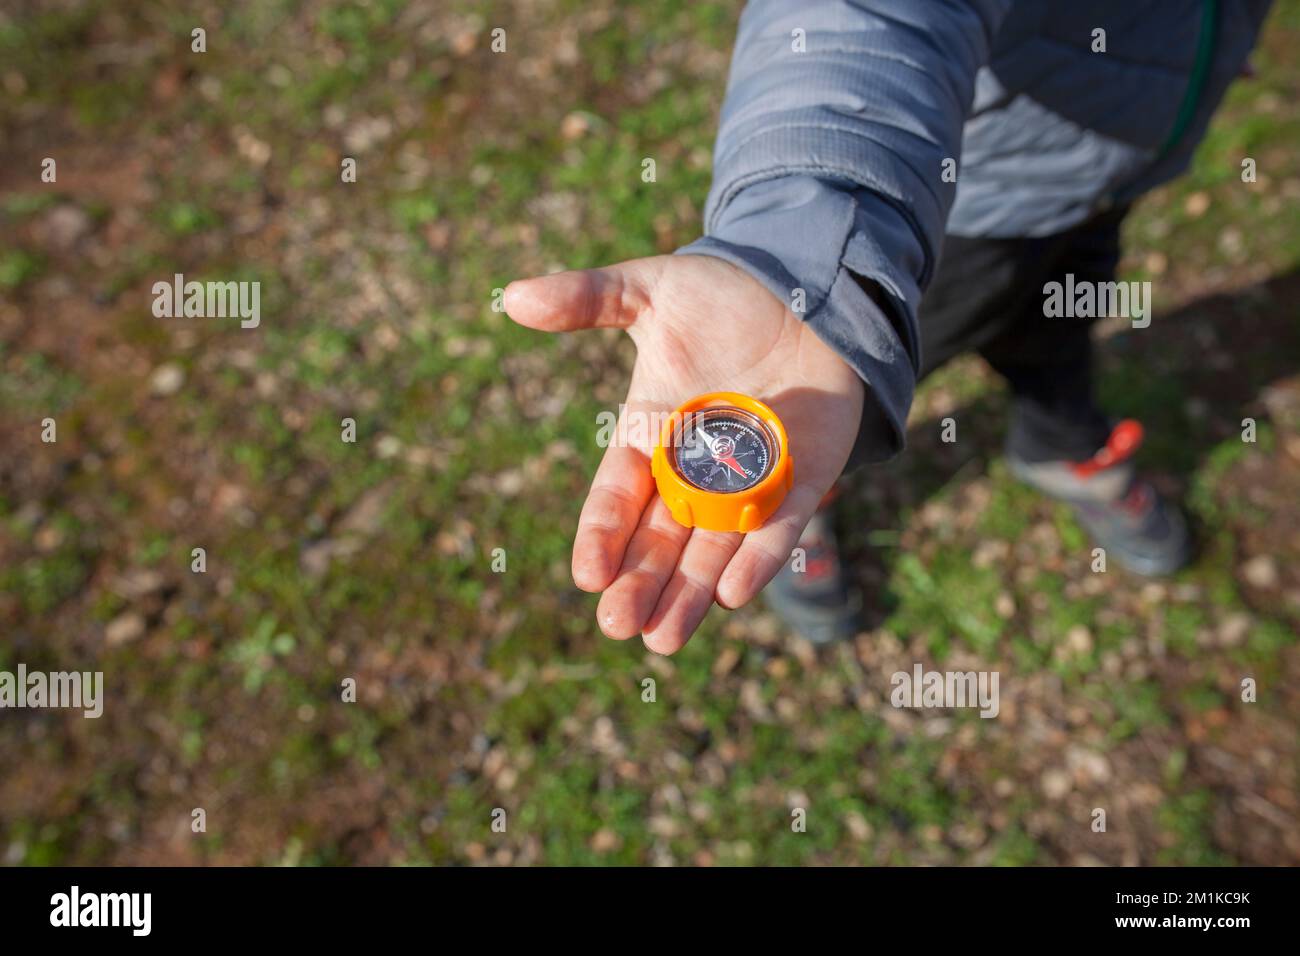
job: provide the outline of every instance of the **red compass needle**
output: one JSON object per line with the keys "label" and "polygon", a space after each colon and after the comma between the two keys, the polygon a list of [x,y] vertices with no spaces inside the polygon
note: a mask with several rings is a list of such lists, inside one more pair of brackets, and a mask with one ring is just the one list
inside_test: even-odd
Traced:
{"label": "red compass needle", "polygon": [[717,460],[729,467],[743,478],[748,478],[749,476],[734,457],[717,458]]}
{"label": "red compass needle", "polygon": [[[718,451],[721,446],[719,442],[709,435],[701,426],[696,425],[696,433],[703,441],[715,461],[726,465],[746,480],[750,477],[735,458],[734,454],[723,456]],[[734,447],[734,443],[727,441],[727,447]]]}

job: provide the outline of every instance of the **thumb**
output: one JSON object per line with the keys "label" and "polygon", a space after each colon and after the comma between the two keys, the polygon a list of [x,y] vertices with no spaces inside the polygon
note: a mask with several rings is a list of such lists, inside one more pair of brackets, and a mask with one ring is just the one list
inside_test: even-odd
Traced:
{"label": "thumb", "polygon": [[662,267],[660,261],[663,256],[650,259],[635,260],[598,269],[571,271],[514,281],[505,288],[503,304],[508,315],[520,325],[544,331],[560,332],[603,327],[629,328],[649,306],[654,281]]}

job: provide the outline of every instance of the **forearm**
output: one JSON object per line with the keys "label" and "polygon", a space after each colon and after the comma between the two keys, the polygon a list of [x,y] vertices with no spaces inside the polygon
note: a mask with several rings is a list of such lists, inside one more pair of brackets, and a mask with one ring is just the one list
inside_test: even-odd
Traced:
{"label": "forearm", "polygon": [[[943,176],[944,160],[956,160],[977,70],[984,62],[1008,0],[958,0],[918,3],[895,0],[827,0],[797,5],[765,0],[750,3],[742,19],[715,155],[715,178],[705,213],[706,237],[680,251],[720,256],[745,269],[798,312],[861,376],[869,388],[858,460],[885,459],[901,448],[919,360],[917,316],[921,292],[936,267],[945,220],[956,187]],[[805,52],[798,52],[796,30],[804,30]],[[859,280],[880,293],[874,303]]]}

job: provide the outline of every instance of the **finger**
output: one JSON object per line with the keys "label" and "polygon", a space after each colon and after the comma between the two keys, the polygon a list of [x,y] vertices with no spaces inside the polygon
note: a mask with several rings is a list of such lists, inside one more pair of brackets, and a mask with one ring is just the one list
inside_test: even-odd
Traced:
{"label": "finger", "polygon": [[572,271],[514,281],[504,291],[503,304],[509,316],[520,325],[545,331],[558,332],[601,327],[629,328],[648,307],[654,283],[661,267],[655,258],[631,261],[599,269]]}
{"label": "finger", "polygon": [[604,633],[611,638],[624,640],[640,634],[675,567],[691,531],[674,520],[662,500],[656,496],[645,510],[641,523],[629,543],[622,566],[612,584],[605,589],[597,608],[598,623]]}
{"label": "finger", "polygon": [[710,532],[697,529],[692,534],[681,554],[677,567],[664,590],[643,631],[643,639],[647,648],[659,654],[673,654],[686,644],[713,605],[715,589],[720,576],[740,546],[743,536],[737,533]]}
{"label": "finger", "polygon": [[596,473],[578,522],[572,557],[572,571],[574,582],[580,589],[591,592],[601,591],[610,585],[623,562],[628,542],[640,523],[646,504],[654,490],[649,461],[642,451],[617,442],[608,448]]}
{"label": "finger", "polygon": [[753,599],[791,557],[791,553],[821,498],[821,494],[806,485],[796,485],[777,511],[763,527],[747,535],[719,579],[715,596],[721,606],[731,609],[739,608]]}

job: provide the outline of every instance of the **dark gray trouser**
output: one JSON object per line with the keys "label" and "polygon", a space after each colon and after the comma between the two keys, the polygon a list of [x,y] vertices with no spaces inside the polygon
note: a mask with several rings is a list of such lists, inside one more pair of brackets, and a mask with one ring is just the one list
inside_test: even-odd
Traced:
{"label": "dark gray trouser", "polygon": [[1091,319],[1044,316],[1044,285],[1073,273],[1075,282],[1113,282],[1120,255],[1120,229],[1127,207],[1101,215],[1064,233],[1042,238],[999,239],[946,237],[939,270],[922,299],[920,310],[922,378],[963,352],[976,351],[1008,381],[1013,396],[1007,449],[1030,461],[1087,459],[1106,442],[1110,423],[1093,402]]}

